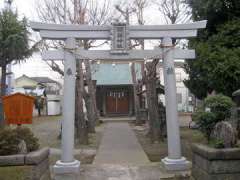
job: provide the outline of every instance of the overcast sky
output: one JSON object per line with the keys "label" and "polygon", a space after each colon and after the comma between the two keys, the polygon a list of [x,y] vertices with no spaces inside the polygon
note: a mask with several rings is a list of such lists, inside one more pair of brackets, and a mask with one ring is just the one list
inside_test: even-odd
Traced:
{"label": "overcast sky", "polygon": [[[58,81],[62,82],[62,77],[57,73],[52,71],[47,64],[43,61],[42,60],[40,54],[34,54],[33,56],[20,64],[14,65],[12,67],[12,71],[14,75],[15,78],[19,77],[24,74],[31,77],[38,76],[46,76]],[[28,18],[28,20],[33,20],[37,21],[37,16],[35,12],[35,9],[34,4],[35,0],[14,0],[13,7],[15,9],[17,9],[19,16],[22,17],[24,16]],[[4,8],[4,0],[0,0],[0,9]]]}
{"label": "overcast sky", "polygon": [[[35,19],[33,17],[35,16],[36,19],[36,14],[34,13],[35,11],[34,4],[35,0],[14,0],[13,3],[14,10],[16,7],[17,9],[17,10],[20,16],[25,16],[31,19]],[[0,7],[3,8],[5,3],[3,2],[6,0],[0,0]],[[42,0],[38,0],[40,1]]]}
{"label": "overcast sky", "polygon": [[[16,78],[24,74],[25,74],[31,77],[34,76],[47,76],[52,78],[61,82],[62,77],[57,73],[53,72],[44,61],[41,60],[41,56],[38,54],[36,54],[31,58],[25,62],[13,66],[12,71],[14,72],[15,78]],[[13,8],[17,10],[20,17],[26,16],[29,20],[39,21],[36,12],[36,3],[33,3],[37,0],[14,0],[13,3]],[[151,6],[145,11],[146,23],[147,24],[163,24],[163,20],[161,19],[161,15],[155,6]],[[0,8],[4,8],[4,1],[6,0],[0,0]],[[116,2],[119,0],[114,0],[112,2]],[[38,0],[39,3],[42,0]]]}

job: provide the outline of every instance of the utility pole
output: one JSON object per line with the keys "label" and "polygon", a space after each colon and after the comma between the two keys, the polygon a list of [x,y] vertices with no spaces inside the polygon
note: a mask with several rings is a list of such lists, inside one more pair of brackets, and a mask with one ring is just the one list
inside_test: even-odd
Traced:
{"label": "utility pole", "polygon": [[[11,75],[12,77],[11,70],[11,65],[10,63],[7,67],[8,74],[7,78],[8,80],[7,85],[8,83],[8,90],[7,92],[10,93],[11,91],[10,92],[11,88],[11,81],[12,81],[11,77],[12,79]],[[2,98],[0,98],[0,127],[4,126],[4,116],[3,109]],[[11,10],[11,7],[13,0],[5,0],[5,8],[8,12],[9,11]],[[6,78],[4,81],[6,82]],[[6,90],[4,87],[5,91],[6,92]]]}
{"label": "utility pole", "polygon": [[[6,94],[11,94],[12,90],[12,65],[11,63],[7,65],[7,79],[6,77],[7,85]],[[12,4],[13,0],[5,0],[5,8],[7,11],[11,11]]]}
{"label": "utility pole", "polygon": [[64,0],[64,24],[66,24],[66,15],[67,5],[66,0]]}

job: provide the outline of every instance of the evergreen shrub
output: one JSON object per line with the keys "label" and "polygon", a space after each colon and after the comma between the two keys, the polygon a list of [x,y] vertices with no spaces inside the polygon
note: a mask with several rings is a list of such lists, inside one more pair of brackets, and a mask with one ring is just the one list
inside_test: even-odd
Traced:
{"label": "evergreen shrub", "polygon": [[35,150],[39,149],[39,145],[38,140],[34,135],[29,128],[23,127],[18,127],[13,129],[9,127],[5,127],[5,128],[0,129],[0,155],[9,155],[18,154],[19,152],[19,143],[23,140],[25,141],[27,149],[27,152],[35,151]]}

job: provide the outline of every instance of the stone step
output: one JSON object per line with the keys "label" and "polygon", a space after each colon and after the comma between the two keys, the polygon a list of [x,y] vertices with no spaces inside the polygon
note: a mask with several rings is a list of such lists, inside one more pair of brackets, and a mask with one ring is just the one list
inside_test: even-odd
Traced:
{"label": "stone step", "polygon": [[132,122],[136,120],[136,118],[134,117],[103,117],[99,119],[103,122],[110,122],[108,123],[113,122]]}

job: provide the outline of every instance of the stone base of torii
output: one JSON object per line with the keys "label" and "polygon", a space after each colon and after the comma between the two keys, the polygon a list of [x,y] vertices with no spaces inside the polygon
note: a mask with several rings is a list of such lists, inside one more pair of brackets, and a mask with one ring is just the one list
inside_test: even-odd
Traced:
{"label": "stone base of torii", "polygon": [[73,155],[74,143],[74,126],[75,104],[75,89],[76,59],[90,59],[93,57],[98,57],[102,60],[121,59],[128,60],[126,59],[133,60],[148,58],[149,54],[153,53],[154,54],[152,58],[156,58],[158,52],[163,61],[165,92],[166,111],[168,150],[168,156],[162,160],[162,162],[167,170],[177,171],[189,169],[190,163],[186,158],[182,157],[180,139],[180,132],[177,108],[176,91],[176,81],[174,63],[174,59],[192,59],[196,56],[193,50],[177,50],[173,47],[172,38],[180,38],[195,37],[197,34],[197,29],[205,28],[206,24],[206,21],[193,22],[195,23],[185,24],[164,25],[148,26],[128,26],[128,39],[162,39],[162,49],[150,50],[127,50],[122,53],[113,53],[104,51],[78,50],[76,48],[76,40],[83,39],[112,39],[111,35],[112,27],[110,26],[63,25],[35,23],[33,21],[31,24],[32,29],[40,32],[41,37],[45,39],[65,40],[66,44],[65,51],[61,52],[48,52],[43,55],[44,60],[64,60],[64,98],[63,113],[62,136],[62,151],[61,160],[57,161],[53,169],[55,175],[55,179],[60,180],[75,179],[79,176],[80,168],[80,162],[74,159]]}

